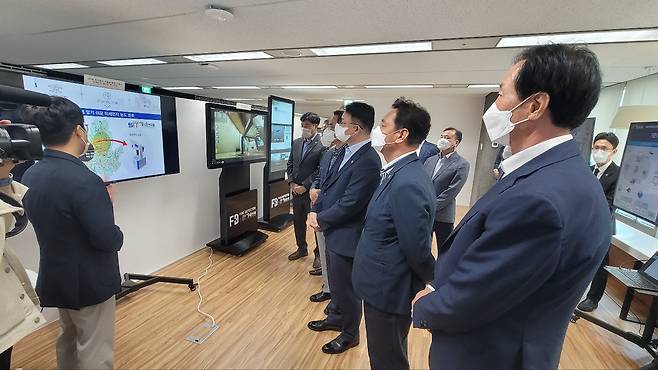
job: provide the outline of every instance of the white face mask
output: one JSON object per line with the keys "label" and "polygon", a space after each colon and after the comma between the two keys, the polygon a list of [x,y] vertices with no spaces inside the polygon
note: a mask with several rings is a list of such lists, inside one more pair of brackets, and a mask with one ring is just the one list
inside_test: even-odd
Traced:
{"label": "white face mask", "polygon": [[348,128],[341,126],[343,125],[337,124],[335,134],[336,138],[342,142],[346,142],[350,139],[351,135],[348,135],[347,132]]}
{"label": "white face mask", "polygon": [[502,154],[502,159],[504,160],[512,156],[513,155],[512,151],[511,146],[508,145],[504,147]]}
{"label": "white face mask", "polygon": [[332,144],[331,143],[335,140],[335,131],[332,129],[328,128],[323,131],[321,138],[321,142],[323,146],[328,147]]}
{"label": "white face mask", "polygon": [[448,139],[444,138],[440,138],[437,142],[437,146],[439,150],[444,151],[448,149],[452,146],[451,142]]}
{"label": "white face mask", "polygon": [[312,137],[313,136],[312,133],[311,129],[306,128],[302,128],[302,136],[304,139],[308,139]]}
{"label": "white face mask", "polygon": [[606,151],[601,149],[594,149],[592,152],[592,157],[595,162],[599,165],[602,165],[608,162],[609,153]]}
{"label": "white face mask", "polygon": [[509,135],[518,124],[528,121],[529,117],[516,123],[511,122],[511,118],[514,110],[516,109],[528,100],[535,95],[531,95],[515,106],[515,107],[508,111],[500,111],[495,102],[494,102],[484,114],[482,117],[489,136],[491,141],[500,145],[509,146]]}
{"label": "white face mask", "polygon": [[400,131],[402,129],[394,131],[388,134],[384,134],[381,130],[381,126],[377,126],[376,128],[372,130],[371,135],[371,145],[377,150],[381,151],[385,145],[395,144],[393,143],[386,142],[386,138],[387,136]]}

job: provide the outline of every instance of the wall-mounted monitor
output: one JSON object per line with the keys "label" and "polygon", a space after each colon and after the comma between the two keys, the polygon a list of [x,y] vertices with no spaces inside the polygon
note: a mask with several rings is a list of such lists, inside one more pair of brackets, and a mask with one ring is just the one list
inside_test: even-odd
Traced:
{"label": "wall-mounted monitor", "polygon": [[622,160],[621,169],[614,200],[614,206],[654,224],[658,224],[658,122],[646,122],[642,123],[631,123]]}
{"label": "wall-mounted monitor", "polygon": [[175,99],[171,98],[104,88],[59,80],[25,75],[22,80],[24,89],[51,95],[64,97],[75,103],[81,108],[89,140],[93,147],[83,158],[83,162],[94,172],[108,182],[116,182],[163,175],[179,173],[178,144]]}
{"label": "wall-mounted monitor", "polygon": [[218,168],[228,165],[266,161],[266,142],[267,134],[265,126],[267,112],[241,110],[234,107],[214,104],[206,104],[206,126],[207,164],[208,168]]}
{"label": "wall-mounted monitor", "polygon": [[[270,153],[269,170],[270,174],[280,173],[282,177],[286,169],[288,160],[292,146],[293,136],[294,101],[276,96],[270,96],[268,100],[268,110],[270,121]],[[270,178],[270,180],[274,180],[275,178]]]}

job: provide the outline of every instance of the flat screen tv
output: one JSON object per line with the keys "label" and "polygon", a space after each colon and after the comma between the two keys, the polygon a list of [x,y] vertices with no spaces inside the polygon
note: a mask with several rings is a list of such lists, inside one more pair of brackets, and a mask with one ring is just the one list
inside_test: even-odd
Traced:
{"label": "flat screen tv", "polygon": [[621,164],[621,170],[617,185],[613,206],[654,224],[658,224],[658,122],[642,122],[640,123],[631,123]]}
{"label": "flat screen tv", "polygon": [[171,97],[164,97],[92,86],[59,80],[25,75],[23,79],[23,89],[66,98],[77,104],[82,110],[85,126],[91,146],[90,150],[81,158],[88,167],[107,182],[118,182],[157,176],[179,173],[179,159],[175,99]]}
{"label": "flat screen tv", "polygon": [[268,100],[268,110],[270,121],[270,152],[269,171],[271,175],[278,172],[282,174],[286,169],[288,159],[291,151],[293,138],[293,133],[294,101],[280,97],[270,96]]}
{"label": "flat screen tv", "polygon": [[206,109],[207,168],[218,168],[229,165],[266,161],[266,144],[267,134],[265,125],[267,112],[242,110],[233,107],[207,103]]}

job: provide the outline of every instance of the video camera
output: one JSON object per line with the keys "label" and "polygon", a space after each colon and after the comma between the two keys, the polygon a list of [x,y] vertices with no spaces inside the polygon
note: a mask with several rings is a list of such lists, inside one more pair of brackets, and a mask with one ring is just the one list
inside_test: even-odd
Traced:
{"label": "video camera", "polygon": [[43,159],[43,147],[39,131],[37,127],[33,125],[17,122],[19,119],[18,110],[22,104],[27,104],[39,106],[49,106],[51,103],[51,98],[47,95],[7,86],[0,86],[0,120],[8,119],[12,121],[12,124],[0,126],[0,162],[7,160],[11,160],[15,162],[37,160]]}

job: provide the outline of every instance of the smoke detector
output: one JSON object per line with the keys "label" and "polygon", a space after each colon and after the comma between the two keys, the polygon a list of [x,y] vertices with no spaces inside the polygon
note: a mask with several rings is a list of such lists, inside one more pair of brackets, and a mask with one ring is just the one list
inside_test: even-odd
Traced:
{"label": "smoke detector", "polygon": [[204,12],[205,15],[220,22],[227,22],[233,19],[235,15],[229,11],[213,5],[210,5]]}

